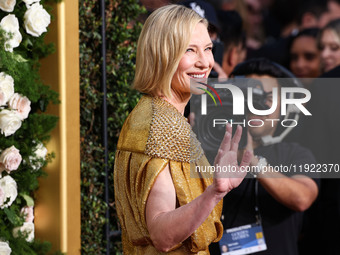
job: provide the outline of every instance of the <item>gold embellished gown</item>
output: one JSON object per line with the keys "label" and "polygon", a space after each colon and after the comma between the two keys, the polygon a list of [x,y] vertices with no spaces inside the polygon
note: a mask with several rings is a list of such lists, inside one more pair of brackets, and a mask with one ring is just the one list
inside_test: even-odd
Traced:
{"label": "gold embellished gown", "polygon": [[[178,207],[190,202],[200,195],[212,182],[212,178],[204,178],[194,171],[190,171],[190,165],[194,170],[196,165],[205,165],[209,164],[198,141],[185,117],[172,105],[159,97],[143,96],[137,105],[129,115],[122,128],[119,139],[115,158],[114,175],[115,200],[117,213],[121,224],[124,255],[142,255],[165,254],[156,250],[151,241],[147,228],[145,214],[146,201],[153,184],[158,175],[168,163],[176,193]],[[221,201],[214,209],[202,225],[187,239],[172,249],[168,254],[196,254],[205,255],[209,254],[208,246],[211,242],[219,240],[222,236],[223,228],[220,220],[222,205]]]}

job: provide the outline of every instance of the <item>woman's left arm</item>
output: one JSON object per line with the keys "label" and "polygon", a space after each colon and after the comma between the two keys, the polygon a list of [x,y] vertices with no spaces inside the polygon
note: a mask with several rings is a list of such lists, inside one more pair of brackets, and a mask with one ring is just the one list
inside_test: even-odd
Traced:
{"label": "woman's left arm", "polygon": [[167,165],[158,176],[151,190],[147,200],[146,209],[146,221],[151,240],[156,249],[165,253],[189,237],[205,220],[221,199],[220,195],[213,191],[212,186],[209,186],[204,193],[186,205],[176,208],[176,195],[174,186],[169,169],[169,165]]}

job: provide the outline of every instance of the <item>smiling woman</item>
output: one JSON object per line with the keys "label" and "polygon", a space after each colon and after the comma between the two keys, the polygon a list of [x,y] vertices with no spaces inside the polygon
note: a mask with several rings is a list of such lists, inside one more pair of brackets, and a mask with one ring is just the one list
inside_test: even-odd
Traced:
{"label": "smiling woman", "polygon": [[[183,55],[187,50],[190,40],[192,32],[199,22],[206,28],[208,24],[206,20],[199,16],[196,12],[192,11],[188,12],[188,8],[179,8],[175,9],[168,6],[165,8],[161,8],[154,12],[146,21],[138,41],[137,52],[135,77],[134,81],[133,88],[143,93],[154,95],[162,94],[170,99],[172,95],[171,90],[171,82]],[[208,43],[212,43],[206,30],[209,39]]]}
{"label": "smiling woman", "polygon": [[208,34],[206,24],[200,23],[196,25],[191,37],[190,43],[185,53],[182,57],[180,61],[177,69],[173,77],[171,85],[172,85],[172,89],[175,93],[177,95],[185,94],[190,96],[190,78],[196,79],[200,79],[207,78],[213,66],[214,62],[212,51],[212,43]]}
{"label": "smiling woman", "polygon": [[317,46],[317,37],[320,29],[315,28],[311,28],[303,30],[296,35],[292,40],[290,46],[290,68],[294,75],[299,78],[304,78],[302,81],[306,88],[313,80],[313,78],[320,76],[321,72],[321,63],[320,54],[319,50]]}
{"label": "smiling woman", "polygon": [[[120,134],[115,158],[114,175],[115,198],[118,217],[122,226],[123,249],[125,254],[183,254],[209,254],[208,245],[222,237],[221,210],[221,199],[232,189],[239,185],[246,174],[239,171],[237,160],[237,151],[242,129],[239,127],[233,138],[229,125],[215,161],[216,165],[222,166],[229,165],[237,169],[235,178],[218,178],[212,179],[210,175],[196,174],[195,179],[190,171],[191,167],[209,165],[201,147],[183,113],[184,109],[190,98],[190,79],[207,78],[214,63],[211,50],[212,44],[207,29],[207,21],[192,10],[180,5],[169,5],[154,11],[146,21],[138,42],[134,88],[145,94],[126,120]],[[252,153],[247,152],[241,162],[241,166],[248,166]]]}

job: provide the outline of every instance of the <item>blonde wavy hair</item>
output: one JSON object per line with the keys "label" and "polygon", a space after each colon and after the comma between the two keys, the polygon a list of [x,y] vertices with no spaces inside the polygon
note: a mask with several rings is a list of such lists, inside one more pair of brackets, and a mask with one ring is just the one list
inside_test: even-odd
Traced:
{"label": "blonde wavy hair", "polygon": [[333,31],[333,32],[338,40],[339,42],[340,40],[340,19],[336,19],[331,21],[328,24],[322,28],[319,34],[318,39],[318,47],[321,48],[321,38],[323,33],[327,30]]}
{"label": "blonde wavy hair", "polygon": [[147,19],[139,37],[137,48],[136,67],[133,88],[143,93],[154,95],[161,94],[171,99],[171,81],[178,66],[181,58],[185,52],[190,42],[190,37],[196,26],[200,22],[204,24],[208,27],[208,21],[189,8],[179,5],[168,5],[155,10]]}

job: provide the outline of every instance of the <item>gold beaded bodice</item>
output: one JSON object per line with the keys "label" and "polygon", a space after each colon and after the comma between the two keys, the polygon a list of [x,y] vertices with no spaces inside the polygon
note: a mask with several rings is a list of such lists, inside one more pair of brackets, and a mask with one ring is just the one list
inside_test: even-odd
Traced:
{"label": "gold beaded bodice", "polygon": [[156,97],[152,99],[152,110],[153,112],[149,135],[146,145],[145,154],[150,156],[168,159],[176,161],[189,163],[198,161],[203,155],[203,151],[199,143],[186,118],[172,105],[168,102],[160,98]]}

